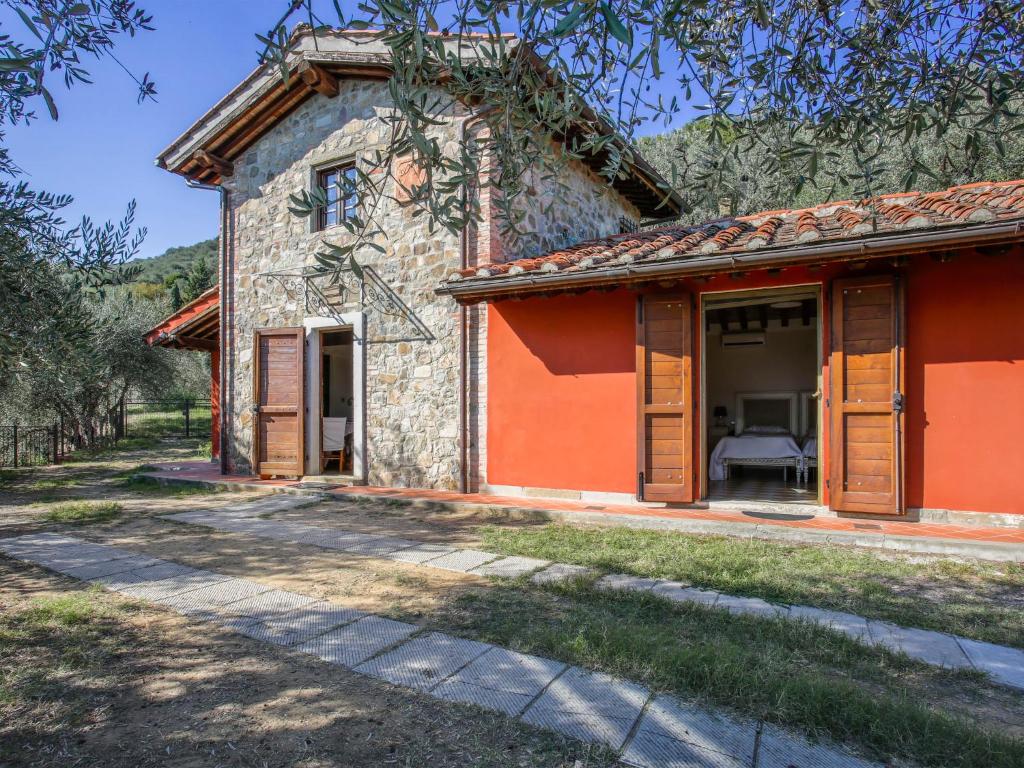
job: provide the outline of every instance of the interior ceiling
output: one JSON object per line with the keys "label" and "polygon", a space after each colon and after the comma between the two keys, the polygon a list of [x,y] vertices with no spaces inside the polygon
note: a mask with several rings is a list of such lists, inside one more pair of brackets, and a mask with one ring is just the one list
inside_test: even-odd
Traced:
{"label": "interior ceiling", "polygon": [[[705,307],[705,326],[707,331],[738,332],[754,330],[762,330],[772,325],[784,328],[810,326],[814,323],[817,313],[817,297],[812,294],[788,294],[768,298],[726,299],[708,302]],[[789,307],[771,305],[784,303],[796,305]]]}

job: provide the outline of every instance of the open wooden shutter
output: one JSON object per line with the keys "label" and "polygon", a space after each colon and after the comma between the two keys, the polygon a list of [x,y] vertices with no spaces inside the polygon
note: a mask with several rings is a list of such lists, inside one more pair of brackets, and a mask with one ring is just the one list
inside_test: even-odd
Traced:
{"label": "open wooden shutter", "polygon": [[836,280],[833,286],[832,319],[833,336],[830,401],[832,417],[830,472],[830,506],[836,511],[884,514],[903,514],[902,375],[903,342],[902,293],[896,276],[885,276]]}
{"label": "open wooden shutter", "polygon": [[259,476],[280,475],[301,476],[304,472],[304,331],[301,327],[258,330],[255,335],[254,393],[256,409],[255,430],[255,471]]}
{"label": "open wooden shutter", "polygon": [[671,296],[644,296],[639,299],[637,311],[638,454],[638,492],[644,501],[693,502],[692,425],[693,410],[692,377],[692,305],[690,295]]}

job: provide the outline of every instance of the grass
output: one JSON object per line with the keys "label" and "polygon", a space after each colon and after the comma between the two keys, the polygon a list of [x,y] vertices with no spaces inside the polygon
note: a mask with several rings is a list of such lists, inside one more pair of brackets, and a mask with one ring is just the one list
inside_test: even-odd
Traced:
{"label": "grass", "polygon": [[48,719],[56,715],[56,719],[74,722],[85,710],[68,695],[68,677],[84,675],[103,675],[121,650],[117,625],[129,607],[116,607],[103,603],[91,591],[38,599],[19,609],[0,614],[0,714],[6,708],[19,711],[36,708]]}
{"label": "grass", "polygon": [[83,481],[90,477],[90,473],[78,472],[54,476],[46,476],[36,480],[27,486],[27,490],[34,492],[40,492],[65,489],[81,485]]}
{"label": "grass", "polygon": [[882,557],[870,551],[823,546],[801,546],[754,540],[632,529],[623,527],[582,529],[566,525],[549,525],[530,528],[487,527],[482,531],[485,549],[589,566],[602,571],[672,579],[736,595],[754,596],[776,602],[817,606],[890,621],[898,624],[948,632],[999,644],[1024,647],[1024,565],[1017,563],[968,563],[936,559],[922,562],[905,557]]}
{"label": "grass", "polygon": [[671,605],[651,595],[598,592],[585,581],[540,589],[514,585],[494,586],[463,593],[430,620],[436,625],[481,640],[602,670],[644,683],[654,689],[671,692],[857,746],[874,757],[897,758],[943,768],[997,768],[1024,765],[1024,743],[978,726],[956,695],[982,697],[988,685],[978,673],[943,671],[858,643],[838,633],[802,622],[733,615],[695,605]]}
{"label": "grass", "polygon": [[122,479],[118,484],[120,488],[136,493],[155,496],[170,497],[181,497],[197,495],[206,495],[226,492],[225,488],[214,486],[207,486],[195,484],[180,484],[172,483],[164,484],[153,478],[143,475],[133,473]]}
{"label": "grass", "polygon": [[74,501],[54,505],[43,517],[50,522],[80,524],[89,524],[106,522],[115,518],[121,514],[122,509],[121,505],[115,502],[89,501]]}

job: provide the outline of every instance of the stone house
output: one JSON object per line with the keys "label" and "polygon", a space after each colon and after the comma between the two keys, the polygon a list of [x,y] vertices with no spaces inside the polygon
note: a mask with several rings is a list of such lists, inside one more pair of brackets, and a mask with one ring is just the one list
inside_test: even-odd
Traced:
{"label": "stone house", "polygon": [[[639,159],[611,185],[581,162],[554,178],[532,173],[522,200],[526,236],[510,237],[478,178],[483,222],[454,235],[430,227],[401,193],[419,171],[404,157],[383,175],[394,191],[380,212],[380,249],[357,254],[361,265],[331,284],[313,273],[323,240],[345,244],[337,220],[362,203],[337,193],[315,217],[298,218],[289,211],[291,196],[302,190],[338,188],[338,178],[368,168],[388,129],[387,55],[369,36],[324,34],[315,47],[308,31],[298,30],[291,56],[295,76],[287,88],[276,71],[257,70],[159,156],[160,165],[221,193],[221,290],[163,322],[150,336],[154,343],[209,350],[220,365],[222,471],[268,475],[320,475],[326,467],[350,475],[350,482],[578,499],[589,503],[700,504],[752,514],[829,514],[1023,527],[1024,341],[1024,181],[981,182],[929,193],[901,193],[816,206],[641,228],[680,205],[658,191],[665,182]],[[453,152],[472,134],[475,110],[455,102],[439,110],[436,140]]]}
{"label": "stone house", "polygon": [[[483,222],[456,235],[434,226],[403,199],[418,170],[405,158],[396,159],[375,213],[381,249],[355,253],[361,271],[345,272],[337,285],[314,273],[325,240],[343,247],[353,237],[337,223],[359,204],[346,198],[339,179],[358,170],[380,174],[372,159],[389,142],[388,54],[370,35],[313,32],[301,27],[294,32],[289,63],[294,74],[286,85],[277,67],[259,67],[159,155],[157,165],[185,177],[190,184],[219,190],[222,208],[219,336],[220,456],[224,473],[316,476],[332,470],[370,484],[474,490],[486,485],[486,311],[481,307],[463,307],[435,291],[445,278],[461,269],[533,255],[577,241],[635,229],[642,219],[678,211],[675,197],[662,207],[664,181],[640,160],[612,185],[584,163],[574,163],[556,182],[535,173],[524,206],[525,233],[513,237],[501,226],[485,184],[479,184]],[[453,153],[473,130],[474,109],[457,102],[439,108],[432,136]],[[334,196],[325,208],[304,219],[290,212],[290,196],[319,187]],[[154,331],[170,345],[188,347],[189,339],[175,332],[173,320]]]}

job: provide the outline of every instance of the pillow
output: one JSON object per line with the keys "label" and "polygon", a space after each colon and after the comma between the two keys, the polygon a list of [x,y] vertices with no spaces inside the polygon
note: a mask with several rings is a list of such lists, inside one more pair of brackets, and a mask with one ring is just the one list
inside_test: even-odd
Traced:
{"label": "pillow", "polygon": [[786,428],[778,426],[758,425],[752,425],[744,429],[744,434],[763,434],[768,435],[785,434],[789,434],[789,430]]}

